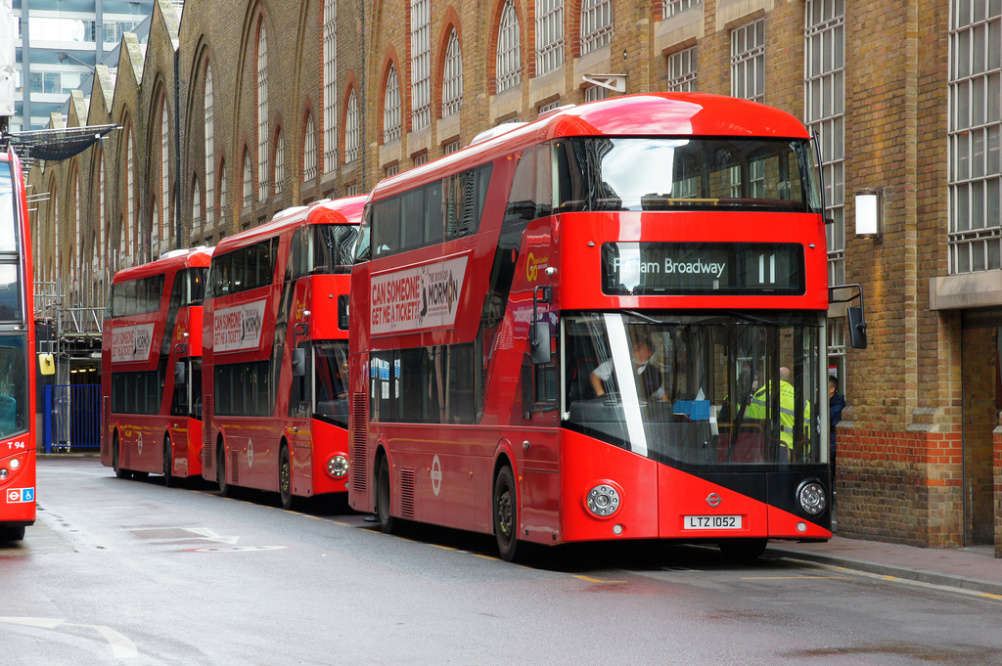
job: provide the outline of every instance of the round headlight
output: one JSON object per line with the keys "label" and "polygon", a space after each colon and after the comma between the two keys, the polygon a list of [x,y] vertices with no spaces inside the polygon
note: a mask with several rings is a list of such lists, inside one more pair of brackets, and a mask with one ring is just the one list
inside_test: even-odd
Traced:
{"label": "round headlight", "polygon": [[345,476],[347,474],[349,467],[348,458],[338,455],[329,459],[327,468],[330,475],[336,478]]}
{"label": "round headlight", "polygon": [[601,484],[591,489],[586,497],[586,504],[589,510],[595,515],[599,517],[606,517],[611,515],[617,511],[620,505],[620,497],[618,491],[608,484]]}
{"label": "round headlight", "polygon": [[798,493],[798,497],[801,508],[807,513],[811,515],[817,515],[823,512],[828,504],[824,487],[819,482],[806,482],[800,486]]}
{"label": "round headlight", "polygon": [[15,470],[19,468],[20,464],[20,460],[16,458],[13,458],[10,462],[10,466],[12,470]]}
{"label": "round headlight", "polygon": [[0,479],[6,479],[9,474],[8,470],[5,468],[0,468]]}

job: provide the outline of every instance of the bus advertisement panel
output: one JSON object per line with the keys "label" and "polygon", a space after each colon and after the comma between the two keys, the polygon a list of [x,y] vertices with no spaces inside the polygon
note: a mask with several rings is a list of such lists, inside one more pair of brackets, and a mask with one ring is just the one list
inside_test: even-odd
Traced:
{"label": "bus advertisement panel", "polygon": [[144,478],[150,473],[163,474],[167,485],[172,487],[178,480],[201,476],[201,408],[202,304],[212,249],[200,247],[189,250],[171,251],[159,260],[120,271],[113,278],[107,304],[102,337],[102,421],[101,460],[104,465],[112,467],[119,478]]}
{"label": "bus advertisement panel", "polygon": [[14,151],[0,155],[0,497],[0,541],[24,539],[25,528],[34,524],[36,516],[36,458],[37,436],[35,417],[35,376],[34,367],[35,349],[33,280],[31,258],[31,241],[26,194],[20,163]]}
{"label": "bus advertisement panel", "polygon": [[347,414],[348,297],[351,270],[365,196],[316,203],[279,214],[273,221],[220,241],[212,260],[203,329],[204,351],[204,478],[217,483],[225,496],[234,485],[279,493],[283,507],[291,508],[294,498],[345,492],[348,467]]}
{"label": "bus advertisement panel", "polygon": [[814,146],[805,127],[791,115],[750,101],[701,94],[646,94],[605,100],[557,112],[381,182],[371,193],[351,285],[351,507],[375,512],[384,531],[399,518],[494,534],[503,558],[513,559],[521,541],[542,544],[624,539],[711,540],[733,554],[758,556],[768,539],[827,540],[831,535],[826,402],[826,317],[829,301],[825,228]]}

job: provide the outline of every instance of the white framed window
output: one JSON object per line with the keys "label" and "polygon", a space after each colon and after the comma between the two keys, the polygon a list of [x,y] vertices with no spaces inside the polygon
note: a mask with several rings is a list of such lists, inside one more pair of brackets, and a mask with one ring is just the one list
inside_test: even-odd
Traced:
{"label": "white framed window", "polygon": [[351,163],[358,159],[360,145],[360,125],[359,112],[356,94],[354,88],[350,93],[348,103],[346,116],[345,137],[345,157],[346,163]]}
{"label": "white framed window", "polygon": [[268,197],[269,149],[269,117],[268,82],[268,47],[266,27],[263,16],[259,24],[257,59],[257,114],[258,136],[258,200],[263,201]]}
{"label": "white framed window", "polygon": [[442,113],[444,118],[457,112],[461,109],[463,99],[463,66],[461,48],[457,32],[453,29],[450,34],[444,64]]}
{"label": "white framed window", "polygon": [[126,144],[126,153],[128,177],[127,190],[128,204],[127,202],[128,218],[125,228],[124,239],[127,245],[123,248],[125,255],[130,264],[133,256],[133,249],[132,244],[128,242],[129,238],[128,229],[138,227],[138,220],[136,216],[135,187],[136,180],[134,151],[135,141],[133,134],[133,130],[130,123]]}
{"label": "white framed window", "polygon": [[519,23],[513,0],[506,0],[501,16],[499,27],[497,52],[496,75],[497,82],[496,92],[500,94],[521,84],[521,55],[520,32]]}
{"label": "white framed window", "polygon": [[540,76],[561,67],[564,63],[564,0],[538,0],[537,4],[536,27],[536,75]]}
{"label": "white framed window", "polygon": [[324,92],[323,123],[324,139],[323,144],[324,174],[335,170],[337,162],[337,33],[336,27],[337,19],[337,0],[324,0],[323,21],[323,88]]}
{"label": "white framed window", "polygon": [[350,185],[346,188],[346,196],[356,196],[361,194],[361,187],[358,183]]}
{"label": "white framed window", "polygon": [[197,177],[193,180],[192,187],[192,232],[197,231],[202,225],[202,209],[203,211],[201,194]]}
{"label": "white framed window", "polygon": [[445,144],[443,147],[444,154],[448,155],[458,151],[461,147],[461,144],[459,140],[456,140]]}
{"label": "white framed window", "polygon": [[220,219],[225,219],[227,215],[227,194],[228,188],[226,176],[225,162],[221,162],[219,169],[219,197]]}
{"label": "white framed window", "polygon": [[698,6],[702,4],[702,0],[662,0],[662,14],[665,19],[676,15],[690,8]]}
{"label": "white framed window", "polygon": [[540,105],[537,113],[540,115],[559,108],[560,104],[560,100],[558,99],[552,102]]}
{"label": "white framed window", "polygon": [[805,7],[805,124],[817,135],[820,142],[821,167],[825,190],[826,216],[833,218],[834,224],[826,225],[829,280],[830,284],[845,284],[845,88],[844,79],[845,57],[845,13],[843,0],[807,0]]}
{"label": "white framed window", "polygon": [[[170,196],[169,181],[169,143],[170,135],[167,97],[165,93],[162,97],[160,119],[160,200],[165,208]],[[162,212],[164,219],[155,215],[152,223],[155,229],[160,231],[160,239],[165,241],[168,237],[166,219],[168,210],[164,209]]]}
{"label": "white framed window", "polygon": [[431,75],[430,20],[430,0],[411,0],[411,78],[412,130],[419,130],[429,126],[431,119]]}
{"label": "white framed window", "polygon": [[252,205],[253,201],[253,173],[250,155],[249,151],[245,151],[243,175],[243,198],[242,202],[244,207],[248,207]]}
{"label": "white framed window", "polygon": [[213,82],[211,65],[207,64],[205,76],[204,107],[205,142],[205,222],[210,225],[214,222],[214,198],[215,194],[214,187],[215,176],[214,123],[214,99]]}
{"label": "white framed window", "polygon": [[161,206],[157,199],[153,199],[150,240],[147,259],[150,261],[155,260],[157,257],[159,242],[159,236],[157,228],[157,220],[159,219]]}
{"label": "white framed window", "polygon": [[697,67],[696,46],[672,54],[667,57],[667,70],[668,75],[667,90],[671,92],[697,92]]}
{"label": "white framed window", "polygon": [[399,173],[399,164],[394,164],[389,166],[384,169],[384,176],[388,177],[396,175]]}
{"label": "white framed window", "polygon": [[731,30],[731,96],[764,103],[765,93],[764,89],[765,75],[765,20],[761,19]]}
{"label": "white framed window", "polygon": [[611,91],[601,86],[590,86],[584,89],[584,101],[587,103],[602,100],[609,97]]}
{"label": "white framed window", "polygon": [[285,171],[285,159],[284,134],[280,129],[276,136],[275,155],[274,186],[276,195],[284,193]]}
{"label": "white framed window", "polygon": [[613,31],[613,9],[612,0],[582,0],[581,19],[581,54],[585,55],[609,45]]}
{"label": "white framed window", "polygon": [[424,152],[420,154],[413,157],[413,162],[414,166],[419,166],[425,164],[429,161],[428,153]]}
{"label": "white framed window", "polygon": [[950,4],[948,166],[949,216],[949,274],[960,274],[1001,268],[1002,221],[1000,217],[1000,183],[1002,179],[1002,160],[1000,102],[1000,79],[1002,72],[1002,3],[952,0]]}
{"label": "white framed window", "polygon": [[399,81],[395,66],[391,64],[387,75],[384,100],[384,124],[383,139],[385,143],[401,139],[401,113]]}
{"label": "white framed window", "polygon": [[317,177],[317,156],[314,123],[312,113],[307,118],[306,127],[304,133],[304,148],[303,153],[304,157],[303,182],[312,182]]}

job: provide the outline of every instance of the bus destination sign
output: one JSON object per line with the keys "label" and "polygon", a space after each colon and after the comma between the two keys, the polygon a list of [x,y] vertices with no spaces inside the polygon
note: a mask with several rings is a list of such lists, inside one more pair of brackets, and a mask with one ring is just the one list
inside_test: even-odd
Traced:
{"label": "bus destination sign", "polygon": [[801,244],[763,243],[622,242],[604,244],[602,250],[602,280],[603,292],[610,295],[684,295],[688,294],[731,295],[766,294],[777,295],[799,295],[805,293],[804,253]]}

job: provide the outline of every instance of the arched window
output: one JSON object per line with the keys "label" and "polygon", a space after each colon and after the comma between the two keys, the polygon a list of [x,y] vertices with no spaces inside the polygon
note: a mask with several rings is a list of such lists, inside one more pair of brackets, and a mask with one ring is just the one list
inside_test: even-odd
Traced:
{"label": "arched window", "polygon": [[214,132],[214,95],[211,65],[207,63],[205,77],[204,102],[205,146],[205,220],[208,225],[213,224],[215,217],[215,203],[214,199],[215,167]]}
{"label": "arched window", "polygon": [[395,66],[391,64],[387,76],[384,103],[384,142],[390,142],[399,139],[401,135],[401,119],[400,100],[399,81]]}
{"label": "arched window", "polygon": [[520,36],[519,23],[513,0],[507,0],[502,11],[498,36],[498,42],[496,76],[497,83],[495,91],[500,94],[521,84]]}
{"label": "arched window", "polygon": [[224,220],[228,214],[227,209],[227,193],[228,191],[226,175],[225,160],[220,162],[219,169],[219,199],[220,219]]}
{"label": "arched window", "polygon": [[431,119],[431,91],[430,0],[411,0],[411,81],[412,129],[419,130],[429,126]]}
{"label": "arched window", "polygon": [[106,260],[105,253],[101,249],[110,249],[107,239],[106,232],[107,227],[106,220],[105,187],[106,182],[103,150],[99,150],[98,155],[98,196],[99,206],[98,233],[96,242],[94,248],[95,255],[97,258],[97,270],[103,272]]}
{"label": "arched window", "polygon": [[246,150],[244,158],[243,181],[243,207],[249,207],[253,202],[253,174],[251,160],[249,150]]}
{"label": "arched window", "polygon": [[[168,236],[168,224],[166,219],[169,214],[168,204],[170,195],[169,186],[169,122],[167,100],[168,95],[164,94],[161,101],[160,146],[160,193],[159,198],[164,219],[160,219],[160,215],[154,215],[151,223],[154,230],[153,236],[156,240],[159,231],[159,240],[166,240]],[[156,255],[151,252],[151,258]]]}
{"label": "arched window", "polygon": [[357,98],[355,91],[351,90],[349,97],[346,116],[345,157],[346,164],[353,162],[358,159],[360,139],[360,125]]}
{"label": "arched window", "polygon": [[196,174],[192,184],[192,230],[193,232],[199,229],[202,224],[202,202],[198,179]]}
{"label": "arched window", "polygon": [[337,16],[337,0],[324,0],[323,19],[323,80],[324,100],[323,113],[324,137],[323,147],[324,155],[324,173],[332,172],[336,169],[337,131],[337,34],[336,26]]}
{"label": "arched window", "polygon": [[450,34],[444,64],[442,112],[444,118],[460,110],[463,100],[463,66],[461,48],[457,33],[454,28]]}
{"label": "arched window", "polygon": [[128,217],[125,227],[124,239],[125,245],[123,249],[127,265],[131,265],[134,251],[130,238],[129,230],[138,227],[138,221],[136,217],[135,186],[136,179],[134,150],[135,142],[132,128],[130,124],[125,145],[128,177],[127,186],[127,203]]}
{"label": "arched window", "polygon": [[312,182],[317,177],[317,156],[314,123],[312,114],[307,116],[306,127],[304,133],[304,143],[303,154],[304,158],[303,173],[303,182]]}
{"label": "arched window", "polygon": [[268,74],[268,55],[266,27],[263,16],[259,23],[257,58],[257,110],[258,132],[258,201],[263,201],[268,197],[269,150],[269,133]]}
{"label": "arched window", "polygon": [[537,4],[536,31],[536,75],[540,76],[561,67],[564,63],[564,0],[540,0]]}
{"label": "arched window", "polygon": [[275,171],[274,175],[275,187],[275,195],[284,193],[285,169],[285,161],[284,138],[283,133],[280,128],[276,135],[275,156]]}
{"label": "arched window", "polygon": [[609,45],[613,31],[613,11],[612,0],[582,0],[581,21],[581,55],[587,54]]}
{"label": "arched window", "polygon": [[159,213],[160,203],[154,197],[152,207],[151,232],[147,258],[150,262],[157,258],[159,241],[158,231],[156,227],[156,222],[159,218]]}

